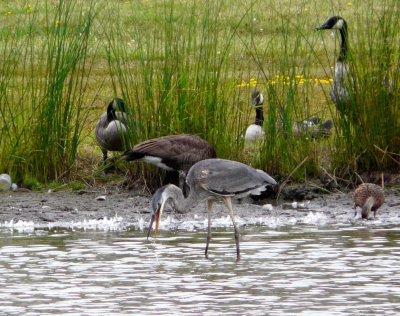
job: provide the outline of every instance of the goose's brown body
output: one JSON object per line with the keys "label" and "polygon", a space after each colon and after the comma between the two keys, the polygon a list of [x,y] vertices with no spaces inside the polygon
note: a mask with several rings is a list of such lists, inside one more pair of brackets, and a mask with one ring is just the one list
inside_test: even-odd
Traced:
{"label": "goose's brown body", "polygon": [[205,159],[216,158],[216,153],[213,147],[206,141],[195,135],[190,135],[185,134],[181,135],[170,135],[152,139],[145,141],[134,146],[132,149],[125,152],[126,161],[139,160],[153,164],[161,168],[168,170],[173,170],[178,171],[180,180],[180,187],[183,188],[184,181],[187,173],[194,164]]}
{"label": "goose's brown body", "polygon": [[356,210],[357,206],[363,208],[361,213],[362,217],[368,219],[371,211],[374,213],[374,218],[376,215],[376,211],[381,207],[384,202],[384,193],[383,189],[379,186],[371,183],[363,183],[355,189],[353,194],[355,214],[356,214]]}

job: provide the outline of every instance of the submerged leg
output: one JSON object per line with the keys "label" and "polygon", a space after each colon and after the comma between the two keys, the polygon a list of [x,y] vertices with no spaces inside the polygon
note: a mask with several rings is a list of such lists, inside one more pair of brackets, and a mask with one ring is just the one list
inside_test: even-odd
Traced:
{"label": "submerged leg", "polygon": [[209,245],[211,238],[211,209],[214,201],[210,199],[208,200],[207,201],[208,220],[208,228],[207,239],[205,251],[205,257],[208,258],[208,251]]}
{"label": "submerged leg", "polygon": [[237,260],[241,259],[240,258],[240,254],[239,237],[239,232],[237,228],[237,226],[234,219],[232,206],[232,202],[230,197],[225,197],[224,199],[224,203],[225,205],[228,209],[228,213],[232,221],[234,228],[234,233],[236,244]]}

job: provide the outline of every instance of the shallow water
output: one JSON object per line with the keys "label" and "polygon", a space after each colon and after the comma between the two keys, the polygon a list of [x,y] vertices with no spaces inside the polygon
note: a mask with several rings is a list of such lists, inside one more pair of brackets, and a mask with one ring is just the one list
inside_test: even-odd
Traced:
{"label": "shallow water", "polygon": [[[205,230],[196,228],[175,230],[175,223],[165,221],[156,243],[147,240],[143,230],[127,227],[121,219],[107,220],[90,227],[35,227],[31,230],[3,225],[0,229],[0,292],[1,312],[10,315],[33,315],[66,314],[74,315],[169,314],[288,315],[347,315],[351,314],[394,315],[400,313],[400,275],[399,271],[400,231],[398,224],[386,220],[354,221],[347,214],[342,221],[329,221],[313,211],[300,222],[281,219],[279,226],[270,218],[253,220],[263,224],[241,226],[241,261],[235,261],[235,245],[231,228],[214,228],[209,260],[204,258]],[[215,226],[226,226],[223,219]]]}

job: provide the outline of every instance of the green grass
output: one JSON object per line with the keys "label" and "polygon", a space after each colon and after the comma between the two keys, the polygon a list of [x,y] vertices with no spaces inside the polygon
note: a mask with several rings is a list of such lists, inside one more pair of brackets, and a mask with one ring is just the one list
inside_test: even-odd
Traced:
{"label": "green grass", "polygon": [[[37,181],[41,183],[77,180],[94,185],[101,156],[93,138],[95,122],[113,97],[122,97],[128,104],[131,143],[167,134],[196,133],[214,145],[220,157],[242,161],[267,171],[278,178],[288,176],[295,169],[293,176],[296,180],[319,176],[322,167],[332,173],[348,177],[365,170],[398,171],[400,149],[399,106],[399,5],[396,0],[374,1],[333,1],[329,2],[297,0],[189,1],[168,0],[114,1],[31,1],[3,1],[0,10],[0,57],[1,61],[0,90],[0,172],[9,172],[18,183]],[[337,37],[332,38],[329,32],[316,32],[315,27],[333,15],[341,15],[349,23],[350,63],[355,84],[352,89],[350,107],[358,120],[349,120],[338,115],[329,98],[330,82],[337,53]],[[255,87],[265,94],[265,141],[249,148],[244,144],[243,133],[254,118],[254,111],[249,105],[251,92]],[[313,117],[334,118],[335,134],[328,140],[313,142],[308,139],[293,137],[292,123]],[[139,168],[133,175],[149,179],[158,175],[156,168]],[[278,129],[277,120],[283,123]]]}

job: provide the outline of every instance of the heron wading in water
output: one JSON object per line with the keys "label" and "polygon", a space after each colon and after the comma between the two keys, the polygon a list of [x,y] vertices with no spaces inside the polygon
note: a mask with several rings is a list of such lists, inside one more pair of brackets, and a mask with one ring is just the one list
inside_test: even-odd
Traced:
{"label": "heron wading in water", "polygon": [[236,247],[237,259],[240,259],[239,232],[233,215],[232,198],[241,198],[251,194],[258,195],[268,187],[278,184],[270,175],[261,170],[257,170],[249,166],[239,162],[221,159],[207,159],[196,163],[190,169],[186,178],[186,182],[190,189],[188,197],[185,198],[181,189],[174,185],[170,184],[159,188],[154,194],[152,200],[152,213],[147,237],[148,239],[152,227],[155,220],[155,225],[154,238],[156,239],[161,216],[167,201],[171,200],[178,211],[188,211],[193,207],[202,201],[207,200],[208,222],[208,231],[205,252],[206,259],[208,256],[208,250],[211,237],[211,211],[214,201],[223,200],[233,224]]}

